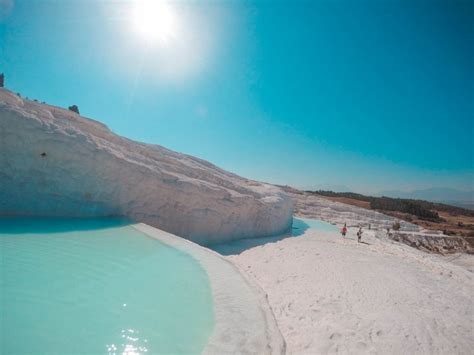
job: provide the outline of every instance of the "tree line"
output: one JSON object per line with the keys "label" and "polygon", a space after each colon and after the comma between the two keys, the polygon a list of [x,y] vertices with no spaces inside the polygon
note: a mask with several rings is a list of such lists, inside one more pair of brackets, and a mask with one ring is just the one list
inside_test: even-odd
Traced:
{"label": "tree line", "polygon": [[452,206],[440,203],[436,203],[422,200],[406,199],[398,198],[365,196],[365,195],[349,192],[345,192],[339,193],[331,191],[320,190],[318,191],[306,191],[311,193],[315,193],[319,195],[330,197],[344,197],[362,201],[369,202],[372,209],[391,211],[395,211],[414,215],[421,219],[437,222],[441,222],[443,220],[436,211],[440,211],[447,212],[453,215],[461,215],[474,216],[474,211],[468,210],[460,207]]}

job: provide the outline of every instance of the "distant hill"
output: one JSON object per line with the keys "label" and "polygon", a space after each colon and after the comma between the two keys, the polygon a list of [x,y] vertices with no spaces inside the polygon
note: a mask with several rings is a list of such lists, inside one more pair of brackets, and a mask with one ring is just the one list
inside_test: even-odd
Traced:
{"label": "distant hill", "polygon": [[445,203],[465,208],[474,209],[474,191],[463,191],[451,188],[443,187],[437,187],[433,188],[423,189],[408,191],[392,190],[382,191],[375,195],[380,196],[385,196],[394,198],[398,198],[422,200]]}
{"label": "distant hill", "polygon": [[321,184],[310,185],[312,186],[306,186],[301,189],[305,190],[309,190],[313,191],[320,190],[328,191],[341,192],[352,192],[352,189],[345,185],[339,184],[323,183],[319,183]]}
{"label": "distant hill", "polygon": [[439,201],[442,203],[450,205],[467,209],[472,210],[474,211],[474,201],[454,201],[448,200],[446,201]]}

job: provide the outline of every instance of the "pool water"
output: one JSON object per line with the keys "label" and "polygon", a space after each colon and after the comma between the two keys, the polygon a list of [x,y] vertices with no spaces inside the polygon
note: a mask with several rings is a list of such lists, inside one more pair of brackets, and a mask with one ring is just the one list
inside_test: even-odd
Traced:
{"label": "pool water", "polygon": [[279,235],[260,238],[253,238],[243,239],[213,244],[208,247],[223,255],[237,255],[248,249],[269,243],[277,242],[286,238],[303,236],[308,229],[312,229],[321,232],[339,232],[338,227],[327,222],[320,220],[293,217],[293,220],[291,233],[286,233]]}
{"label": "pool water", "polygon": [[197,261],[187,254],[149,237],[130,226],[126,221],[111,219],[56,219],[0,218],[0,353],[135,353],[198,353],[203,350],[213,329],[214,320],[212,294],[207,274]]}
{"label": "pool water", "polygon": [[303,234],[305,230],[310,229],[314,229],[321,232],[339,232],[339,228],[336,226],[327,222],[320,220],[296,217],[293,220],[293,236],[298,236]]}

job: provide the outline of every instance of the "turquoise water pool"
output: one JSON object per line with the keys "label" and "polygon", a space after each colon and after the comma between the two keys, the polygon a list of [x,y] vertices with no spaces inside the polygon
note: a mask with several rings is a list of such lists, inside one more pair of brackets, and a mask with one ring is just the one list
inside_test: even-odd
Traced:
{"label": "turquoise water pool", "polygon": [[131,353],[135,354],[152,353],[198,353],[203,350],[212,331],[214,322],[212,294],[207,274],[197,261],[188,255],[147,236],[128,225],[126,221],[110,219],[50,219],[0,218],[0,353]]}
{"label": "turquoise water pool", "polygon": [[293,235],[297,236],[303,232],[308,229],[313,229],[317,230],[321,232],[339,232],[339,228],[333,224],[320,220],[296,217],[293,220]]}
{"label": "turquoise water pool", "polygon": [[234,255],[239,254],[248,249],[269,243],[277,242],[285,238],[298,237],[303,236],[307,230],[312,229],[321,232],[339,232],[338,227],[327,222],[320,220],[295,217],[294,216],[291,233],[290,232],[280,235],[261,238],[251,238],[232,241],[221,243],[216,243],[208,247],[223,255]]}

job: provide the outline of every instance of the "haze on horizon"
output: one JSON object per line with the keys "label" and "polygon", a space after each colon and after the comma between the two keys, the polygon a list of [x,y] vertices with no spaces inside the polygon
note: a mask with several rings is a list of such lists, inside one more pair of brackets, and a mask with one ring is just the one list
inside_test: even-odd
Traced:
{"label": "haze on horizon", "polygon": [[474,1],[376,1],[279,1],[217,2],[124,0],[120,1],[0,0],[0,71],[6,74],[6,87],[25,96],[63,107],[76,104],[83,115],[102,121],[117,133],[133,139],[157,144],[208,160],[223,168],[253,179],[305,188],[342,185],[353,191],[373,194],[385,190],[416,190],[434,187],[446,187],[466,191],[474,190],[473,138],[474,98]]}

